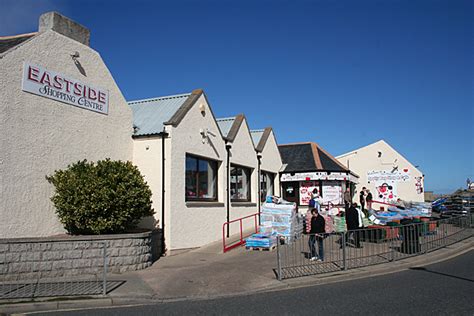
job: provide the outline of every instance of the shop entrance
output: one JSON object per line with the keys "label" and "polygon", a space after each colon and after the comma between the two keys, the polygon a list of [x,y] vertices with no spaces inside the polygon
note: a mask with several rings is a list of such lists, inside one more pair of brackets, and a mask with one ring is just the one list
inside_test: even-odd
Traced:
{"label": "shop entrance", "polygon": [[282,186],[283,192],[282,191],[283,198],[284,200],[296,203],[298,206],[299,202],[299,182],[282,182]]}

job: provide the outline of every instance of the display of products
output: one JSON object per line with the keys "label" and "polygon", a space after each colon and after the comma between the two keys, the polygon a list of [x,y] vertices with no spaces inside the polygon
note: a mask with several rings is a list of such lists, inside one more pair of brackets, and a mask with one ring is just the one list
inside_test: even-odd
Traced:
{"label": "display of products", "polygon": [[246,247],[251,248],[249,247],[262,248],[270,248],[276,245],[277,241],[277,236],[273,234],[265,234],[259,233],[261,234],[254,234],[251,236],[245,239],[246,243]]}
{"label": "display of products", "polygon": [[399,207],[395,205],[389,206],[387,211],[380,211],[370,210],[370,219],[375,223],[379,225],[387,225],[388,223],[395,222],[405,219],[408,219],[424,217],[431,217],[432,212],[432,208],[430,203],[417,202],[403,202],[404,207]]}
{"label": "display of products", "polygon": [[295,236],[301,233],[302,229],[302,221],[297,217],[296,210],[296,204],[282,200],[282,199],[274,197],[267,197],[267,201],[272,201],[263,203],[260,218],[260,224],[266,228],[260,228],[261,231],[269,232],[271,226],[271,233],[276,236],[285,236],[287,241],[291,241]]}

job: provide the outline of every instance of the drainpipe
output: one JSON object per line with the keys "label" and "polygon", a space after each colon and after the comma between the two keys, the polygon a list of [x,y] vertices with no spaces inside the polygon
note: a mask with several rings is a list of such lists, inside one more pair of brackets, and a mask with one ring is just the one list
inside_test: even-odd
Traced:
{"label": "drainpipe", "polygon": [[161,194],[162,196],[162,206],[161,223],[162,235],[161,246],[161,250],[162,254],[166,254],[165,232],[165,159],[165,140],[169,135],[165,130],[164,128],[163,131],[158,134],[161,137],[162,141],[162,164],[161,168],[162,174],[162,190]]}
{"label": "drainpipe", "polygon": [[257,196],[258,204],[258,222],[260,226],[261,224],[260,214],[261,212],[261,158],[262,158],[261,154],[257,154],[258,166],[258,171],[257,175],[258,179],[257,178],[258,188],[258,192]]}
{"label": "drainpipe", "polygon": [[[226,169],[227,186],[226,188],[227,204],[226,202],[227,208],[226,207],[227,216],[227,222],[231,221],[230,220],[230,151],[232,147],[231,145],[227,143],[227,140],[226,142],[226,146],[225,146],[227,154]],[[228,223],[227,228],[227,237],[228,239],[230,232],[230,228]]]}

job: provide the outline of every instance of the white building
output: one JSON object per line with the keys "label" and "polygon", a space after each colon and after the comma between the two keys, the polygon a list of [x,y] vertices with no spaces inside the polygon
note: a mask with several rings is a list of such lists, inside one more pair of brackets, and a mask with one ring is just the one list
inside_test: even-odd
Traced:
{"label": "white building", "polygon": [[[222,239],[222,227],[225,222],[258,213],[259,193],[258,189],[259,169],[257,154],[245,117],[241,115],[235,117],[216,120],[203,90],[196,90],[191,93],[129,102],[134,114],[134,148],[133,161],[143,173],[153,192],[153,205],[157,213],[154,219],[142,224],[163,226],[167,250],[197,247]],[[279,162],[279,158],[266,157],[269,170],[278,170],[282,165],[272,165]],[[271,150],[271,145],[264,146],[262,142],[262,149],[268,146],[268,155],[279,154],[276,149]],[[244,228],[252,227],[254,221],[245,221]],[[232,228],[231,234],[238,231]]]}
{"label": "white building", "polygon": [[[404,157],[383,140],[371,144],[336,157],[336,158],[349,169],[360,176],[359,182],[356,186],[358,194],[364,186],[371,191],[375,202],[378,201],[384,202],[397,200],[399,198],[406,201],[411,201],[424,202],[424,174],[419,170]],[[380,205],[374,204],[374,208]]]}
{"label": "white building", "polygon": [[[262,195],[278,193],[278,180],[276,176],[281,167],[281,161],[272,128],[251,132],[243,115],[223,120],[218,125],[203,90],[198,90],[185,94],[135,101],[127,103],[99,54],[89,47],[89,31],[84,27],[54,12],[41,15],[39,32],[0,38],[0,238],[51,236],[65,232],[50,200],[55,189],[44,177],[83,159],[94,161],[105,159],[131,161],[138,166],[152,190],[155,216],[143,220],[139,226],[149,228],[163,228],[166,247],[170,249],[198,247],[221,239],[223,223],[258,212]],[[244,228],[253,227],[253,221],[244,222]],[[238,231],[232,228],[231,234]]]}
{"label": "white building", "polygon": [[39,32],[0,38],[0,238],[48,236],[66,232],[55,213],[55,209],[50,200],[54,187],[46,181],[45,176],[80,160],[86,159],[92,161],[108,158],[116,160],[132,160],[132,113],[116,83],[99,54],[89,46],[89,30],[61,15],[51,12],[40,16]]}

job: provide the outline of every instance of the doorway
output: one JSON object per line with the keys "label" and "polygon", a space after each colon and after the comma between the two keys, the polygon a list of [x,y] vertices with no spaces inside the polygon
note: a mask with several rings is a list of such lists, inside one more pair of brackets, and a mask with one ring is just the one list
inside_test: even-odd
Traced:
{"label": "doorway", "polygon": [[299,202],[299,182],[283,182],[282,185],[283,193],[282,191],[283,199],[287,201],[296,203],[298,206]]}

